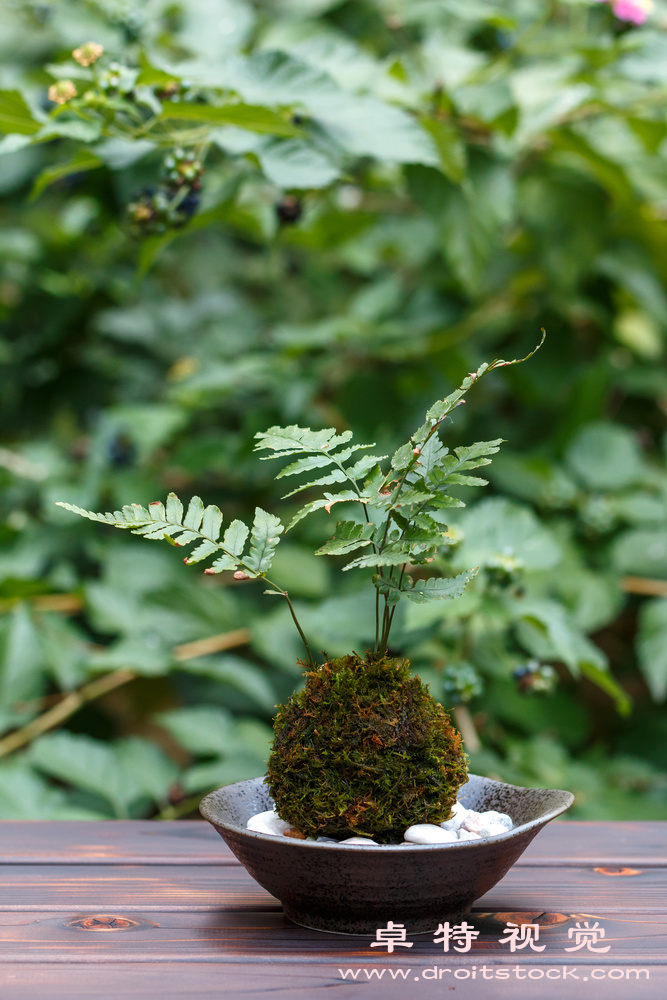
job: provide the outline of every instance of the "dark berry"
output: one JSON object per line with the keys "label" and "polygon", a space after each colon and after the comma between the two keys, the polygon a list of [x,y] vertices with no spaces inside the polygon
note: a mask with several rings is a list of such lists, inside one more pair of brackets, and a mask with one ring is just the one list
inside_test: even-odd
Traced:
{"label": "dark berry", "polygon": [[113,437],[108,446],[108,454],[110,462],[115,468],[124,468],[133,464],[136,454],[136,446],[126,434],[120,433]]}
{"label": "dark berry", "polygon": [[275,206],[276,215],[280,223],[285,224],[295,224],[301,218],[303,210],[301,202],[299,198],[293,195],[285,195]]}

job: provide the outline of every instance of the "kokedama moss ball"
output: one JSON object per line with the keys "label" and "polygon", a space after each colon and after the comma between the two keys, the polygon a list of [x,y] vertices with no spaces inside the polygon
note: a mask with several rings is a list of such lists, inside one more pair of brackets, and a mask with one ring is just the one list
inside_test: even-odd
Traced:
{"label": "kokedama moss ball", "polygon": [[418,677],[410,676],[409,664],[386,657],[349,655],[326,663],[306,675],[306,686],[279,709],[274,724],[275,738],[269,759],[267,781],[279,815],[307,836],[346,837],[365,834],[380,842],[400,842],[407,827],[421,823],[439,823],[448,819],[459,788],[467,779],[467,756],[462,752],[460,735],[451,727],[448,716]]}

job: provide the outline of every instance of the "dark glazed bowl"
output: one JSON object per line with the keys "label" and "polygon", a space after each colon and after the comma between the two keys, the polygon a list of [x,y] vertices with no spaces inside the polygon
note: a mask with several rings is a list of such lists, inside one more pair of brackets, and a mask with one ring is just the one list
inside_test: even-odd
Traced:
{"label": "dark glazed bowl", "polygon": [[390,920],[404,924],[411,934],[430,931],[446,920],[459,920],[469,912],[474,902],[502,878],[545,824],[572,805],[574,795],[562,790],[522,788],[471,774],[457,796],[464,806],[478,811],[496,810],[510,815],[515,825],[511,831],[498,836],[451,844],[392,846],[340,845],[297,840],[247,831],[246,824],[251,815],[274,807],[263,778],[251,779],[223,787],[203,798],[200,812],[212,824],[256,881],[282,903],[285,915],[297,924],[319,930],[350,934],[373,935]]}

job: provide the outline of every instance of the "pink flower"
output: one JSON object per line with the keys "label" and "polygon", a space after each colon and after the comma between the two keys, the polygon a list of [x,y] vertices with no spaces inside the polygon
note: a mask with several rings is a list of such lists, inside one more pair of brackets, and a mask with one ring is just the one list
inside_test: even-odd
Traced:
{"label": "pink flower", "polygon": [[[621,20],[638,25],[642,24],[646,21],[654,6],[653,0],[610,0],[614,15]],[[601,0],[601,2],[606,2],[606,0]]]}
{"label": "pink flower", "polygon": [[612,9],[615,16],[622,20],[637,24],[643,24],[654,7],[653,0],[615,0],[612,4]]}

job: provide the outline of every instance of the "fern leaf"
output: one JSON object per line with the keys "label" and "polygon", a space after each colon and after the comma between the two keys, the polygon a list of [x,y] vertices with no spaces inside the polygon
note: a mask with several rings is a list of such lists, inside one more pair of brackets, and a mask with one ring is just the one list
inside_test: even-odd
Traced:
{"label": "fern leaf", "polygon": [[155,501],[150,503],[148,509],[150,516],[153,521],[166,523],[167,519],[165,505],[160,501]]}
{"label": "fern leaf", "polygon": [[190,556],[183,560],[188,565],[194,564],[199,562],[219,551],[219,546],[216,542],[205,540],[191,552]]}
{"label": "fern leaf", "polygon": [[482,487],[488,485],[488,481],[478,477],[465,475],[457,473],[454,473],[447,476],[446,478],[449,485],[461,485],[473,487]]}
{"label": "fern leaf", "polygon": [[425,580],[417,580],[411,589],[406,592],[406,597],[414,603],[426,603],[433,600],[454,599],[462,595],[468,583],[476,574],[477,569],[470,571],[465,571],[452,578],[440,578],[432,577]]}
{"label": "fern leaf", "polygon": [[[375,455],[365,455],[360,459],[350,468],[346,470],[349,477],[355,481],[361,479],[368,474],[371,470],[377,466],[379,462],[384,460],[389,456],[383,455],[379,456]],[[374,445],[358,446],[361,447],[374,447]]]}
{"label": "fern leaf", "polygon": [[218,541],[223,517],[221,512],[216,505],[210,505],[205,508],[200,531],[202,535],[214,542]]}
{"label": "fern leaf", "polygon": [[357,557],[343,567],[343,571],[347,571],[354,568],[366,568],[375,566],[386,565],[392,566],[396,565],[400,565],[409,561],[411,557],[412,553],[410,546],[397,545],[395,546],[387,546],[382,553],[370,553]]}
{"label": "fern leaf", "polygon": [[175,524],[183,524],[183,506],[180,500],[175,493],[170,492],[167,497],[165,518],[168,523]]}
{"label": "fern leaf", "polygon": [[415,468],[414,472],[425,478],[439,463],[448,453],[448,449],[443,444],[435,433],[423,446],[420,451],[418,462]]}
{"label": "fern leaf", "polygon": [[464,502],[459,499],[444,494],[441,496],[435,496],[430,502],[431,506],[436,509],[440,509],[461,508],[466,506]]}
{"label": "fern leaf", "polygon": [[183,521],[184,526],[194,531],[198,531],[201,525],[204,513],[204,505],[202,501],[197,495],[191,498],[188,507],[187,512]]}
{"label": "fern leaf", "polygon": [[331,507],[337,503],[350,501],[367,502],[364,497],[360,497],[352,490],[347,490],[337,494],[325,493],[324,497],[314,501],[306,505],[297,512],[288,525],[286,530],[289,530],[301,520],[314,511],[323,508],[329,512]]}
{"label": "fern leaf", "polygon": [[335,534],[332,538],[316,551],[315,555],[342,555],[371,544],[372,537],[376,529],[374,524],[360,524],[349,520],[337,522]]}
{"label": "fern leaf", "polygon": [[381,576],[373,575],[373,582],[382,595],[386,595],[388,605],[396,604],[404,596],[414,603],[426,603],[433,600],[454,599],[462,595],[468,582],[476,575],[477,569],[464,572],[452,578],[431,578],[414,582],[407,576],[403,578],[400,588],[397,581]]}
{"label": "fern leaf", "polygon": [[239,560],[226,553],[224,553],[214,561],[209,568],[204,571],[207,575],[216,574],[226,571],[236,571],[239,567]]}
{"label": "fern leaf", "polygon": [[[307,472],[317,468],[324,468],[332,464],[334,460],[333,456],[326,454],[313,454],[299,459],[287,466],[278,473],[275,478],[277,479],[292,475],[297,475],[303,472]],[[264,456],[272,458],[281,456]]]}
{"label": "fern leaf", "polygon": [[279,454],[263,456],[264,460],[304,452],[320,452],[324,450],[330,450],[350,440],[352,436],[352,431],[346,431],[337,436],[334,427],[313,432],[310,428],[302,428],[295,425],[284,427],[272,426],[265,432],[259,432],[255,436],[259,443],[255,445],[255,450],[262,450],[269,449]]}
{"label": "fern leaf", "polygon": [[409,465],[414,459],[414,455],[413,448],[411,443],[407,443],[399,448],[394,454],[391,460],[391,468],[396,471],[401,471],[409,466]]}
{"label": "fern leaf", "polygon": [[327,475],[311,482],[303,484],[283,496],[282,499],[286,499],[298,493],[310,488],[323,485],[330,485],[338,483],[342,483],[348,481],[348,477],[345,472],[339,469],[334,469]]}
{"label": "fern leaf", "polygon": [[244,560],[244,567],[250,576],[257,576],[264,575],[270,568],[283,526],[278,518],[257,507],[250,536],[250,549],[249,554]]}
{"label": "fern leaf", "polygon": [[163,540],[169,531],[170,526],[163,520],[161,520],[137,527],[130,525],[133,529],[133,533],[154,540]]}
{"label": "fern leaf", "polygon": [[146,509],[138,505],[124,507],[121,511],[116,511],[112,513],[96,513],[65,502],[55,502],[58,506],[91,520],[111,525],[123,529],[131,529],[142,523],[149,523],[152,519]]}
{"label": "fern leaf", "polygon": [[225,550],[232,555],[239,557],[241,556],[249,533],[249,529],[244,523],[239,520],[233,520],[227,528],[223,537],[223,545]]}

